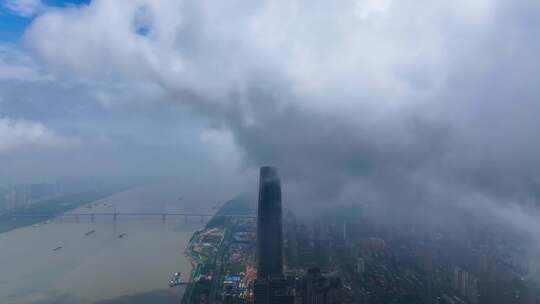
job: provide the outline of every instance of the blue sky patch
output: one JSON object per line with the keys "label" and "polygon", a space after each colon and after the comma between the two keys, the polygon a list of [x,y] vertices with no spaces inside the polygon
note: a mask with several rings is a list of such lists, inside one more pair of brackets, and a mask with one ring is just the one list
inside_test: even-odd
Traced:
{"label": "blue sky patch", "polygon": [[[0,42],[7,42],[11,43],[19,41],[26,28],[30,25],[32,21],[35,17],[26,17],[18,15],[6,8],[5,1],[1,1],[0,10]],[[60,7],[64,7],[76,5],[84,5],[90,3],[90,0],[43,0],[42,2],[45,6]]]}

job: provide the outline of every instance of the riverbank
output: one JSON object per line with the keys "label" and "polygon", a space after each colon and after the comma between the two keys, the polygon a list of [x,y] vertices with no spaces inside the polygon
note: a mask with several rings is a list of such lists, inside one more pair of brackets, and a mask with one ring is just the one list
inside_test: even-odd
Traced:
{"label": "riverbank", "polygon": [[[51,303],[78,303],[82,304],[111,303],[139,303],[162,303],[164,299],[172,299],[169,303],[179,303],[185,287],[169,288],[169,278],[173,272],[180,272],[189,278],[191,266],[188,260],[178,253],[186,248],[194,231],[202,229],[204,225],[198,219],[168,218],[166,222],[159,218],[121,218],[115,222],[109,217],[98,217],[93,222],[88,219],[74,220],[53,220],[49,223],[19,228],[0,234],[0,264],[2,268],[0,275],[0,303],[26,304]],[[210,203],[217,200],[213,197],[202,197],[192,185],[175,180],[161,180],[114,194],[91,204],[93,212],[104,212],[115,210],[122,212],[177,212],[210,213]],[[84,205],[69,212],[87,212],[89,205]],[[54,251],[58,246],[63,249]]]}
{"label": "riverbank", "polygon": [[[59,215],[84,205],[107,197],[113,194],[131,188],[127,186],[108,186],[76,193],[71,193],[44,200],[38,203],[33,204],[23,208],[19,208],[5,212],[0,215],[0,233],[4,233],[15,229],[48,221]],[[27,215],[29,214],[37,214],[44,215],[37,218],[27,217],[15,217],[15,215]]]}
{"label": "riverbank", "polygon": [[221,216],[234,214],[239,215],[247,215],[252,213],[248,200],[243,198],[238,198],[224,203],[202,230],[197,231],[193,234],[185,251],[185,255],[194,267],[191,273],[190,280],[191,284],[187,287],[182,300],[182,304],[199,303],[204,303],[209,296],[213,296],[219,279],[222,275],[223,265],[222,259],[226,245],[232,234],[233,218]]}

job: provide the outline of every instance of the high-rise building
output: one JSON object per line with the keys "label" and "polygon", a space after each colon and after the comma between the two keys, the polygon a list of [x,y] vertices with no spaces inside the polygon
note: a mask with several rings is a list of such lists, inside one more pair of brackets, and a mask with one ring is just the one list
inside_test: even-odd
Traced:
{"label": "high-rise building", "polygon": [[286,238],[285,246],[286,250],[286,263],[289,269],[294,269],[298,267],[298,246],[297,231],[297,227],[296,220],[293,214],[289,211],[286,218],[286,224],[284,228],[286,228],[285,233],[287,237]]}
{"label": "high-rise building", "polygon": [[455,267],[454,272],[453,287],[459,294],[467,299],[469,303],[474,304],[479,303],[479,292],[478,288],[479,284],[479,280],[475,276],[468,272],[458,267]]}
{"label": "high-rise building", "polygon": [[264,279],[283,276],[283,258],[282,253],[283,249],[282,228],[282,214],[281,187],[279,177],[275,167],[263,166],[260,170],[259,197],[258,206],[257,229],[257,278]]}
{"label": "high-rise building", "polygon": [[294,298],[288,291],[287,284],[283,272],[283,249],[282,226],[281,186],[276,168],[266,166],[260,169],[259,199],[258,204],[257,229],[257,278],[254,284],[254,304],[293,304]]}
{"label": "high-rise building", "polygon": [[307,304],[338,304],[342,303],[342,285],[341,280],[338,276],[332,275],[323,275],[319,268],[312,268],[308,270],[307,275],[303,278],[304,282],[304,287],[301,293],[302,303]]}

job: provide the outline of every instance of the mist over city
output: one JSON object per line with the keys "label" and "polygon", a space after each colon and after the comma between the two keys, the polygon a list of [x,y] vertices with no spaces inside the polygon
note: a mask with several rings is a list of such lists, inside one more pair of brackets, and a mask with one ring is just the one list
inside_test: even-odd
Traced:
{"label": "mist over city", "polygon": [[[533,0],[509,1],[496,0],[414,1],[380,0],[309,1],[34,0],[0,0],[0,273],[0,303],[198,303],[535,304],[540,302],[540,24],[540,2]],[[275,171],[276,181],[266,193],[265,176]],[[270,241],[265,231],[278,231],[282,239]],[[272,270],[260,270],[273,258]],[[271,254],[265,248],[282,248]]]}

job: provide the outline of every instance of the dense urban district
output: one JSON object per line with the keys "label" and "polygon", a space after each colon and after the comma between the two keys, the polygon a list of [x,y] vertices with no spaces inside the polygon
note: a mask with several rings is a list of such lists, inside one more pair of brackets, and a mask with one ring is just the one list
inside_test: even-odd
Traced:
{"label": "dense urban district", "polygon": [[461,233],[436,227],[425,229],[413,224],[401,224],[399,229],[391,224],[371,221],[363,215],[362,204],[329,208],[316,218],[307,220],[285,208],[285,214],[282,218],[280,181],[274,168],[263,167],[261,171],[260,190],[257,217],[219,217],[228,214],[246,215],[254,214],[255,206],[244,198],[226,202],[204,229],[194,234],[186,251],[194,266],[182,303],[276,303],[329,304],[350,303],[373,304],[539,304],[538,284],[534,279],[532,259],[518,240],[504,232],[477,226],[465,227]]}
{"label": "dense urban district", "polygon": [[[194,269],[191,275],[192,284],[188,286],[183,298],[183,303],[209,303],[211,299],[216,300],[233,296],[246,303],[251,296],[249,286],[253,285],[256,274],[255,265],[256,229],[256,218],[230,218],[216,216],[206,225],[205,229],[196,232],[191,239],[185,254],[191,259]],[[219,211],[217,215],[232,214],[247,214],[253,212],[245,199],[237,199],[225,203]]]}

